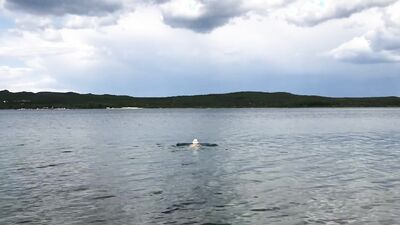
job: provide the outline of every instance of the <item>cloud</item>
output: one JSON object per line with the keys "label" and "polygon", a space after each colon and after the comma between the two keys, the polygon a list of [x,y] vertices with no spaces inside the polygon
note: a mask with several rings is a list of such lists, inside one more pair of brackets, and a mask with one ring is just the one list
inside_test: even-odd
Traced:
{"label": "cloud", "polygon": [[114,12],[121,9],[122,5],[120,1],[114,0],[69,0],[65,1],[51,0],[5,0],[5,7],[10,10],[14,10],[26,12],[33,14],[40,15],[49,15],[62,16],[67,14],[80,15],[102,15]]}
{"label": "cloud", "polygon": [[175,28],[184,28],[192,30],[196,32],[207,33],[212,31],[217,28],[229,23],[233,19],[242,17],[251,12],[264,15],[269,13],[269,12],[288,5],[296,1],[297,0],[271,0],[267,1],[261,0],[173,0],[165,1],[154,1],[159,4],[161,9],[164,21],[168,25]]}
{"label": "cloud", "polygon": [[378,50],[384,50],[391,51],[395,52],[400,50],[400,29],[398,29],[390,27],[386,27],[386,29],[378,29],[370,32],[365,35],[365,36],[371,43],[373,49]]}
{"label": "cloud", "polygon": [[24,91],[28,90],[33,91],[52,90],[56,90],[58,91],[63,90],[62,88],[56,81],[53,77],[47,75],[35,73],[33,68],[27,67],[20,67],[0,66],[0,83],[4,84],[2,85],[1,89],[6,89],[14,91]]}
{"label": "cloud", "polygon": [[337,19],[347,18],[355,14],[372,8],[381,7],[386,7],[396,2],[397,0],[331,0],[314,0],[312,1],[298,1],[291,7],[287,10],[286,15],[286,19],[290,22],[300,26],[314,26],[327,21]]}
{"label": "cloud", "polygon": [[190,29],[194,31],[204,33],[209,32],[228,23],[234,18],[242,17],[249,13],[253,13],[268,16],[271,14],[280,14],[287,22],[300,26],[314,26],[330,20],[347,18],[357,13],[373,8],[384,8],[394,3],[399,0],[354,0],[350,1],[346,0],[311,0],[307,1],[297,0],[272,0],[270,1],[256,0],[171,0],[169,1],[153,1],[153,3],[160,5],[165,23],[173,27]]}
{"label": "cloud", "polygon": [[361,64],[381,63],[400,62],[400,57],[387,51],[383,50],[378,51],[373,49],[369,40],[364,37],[357,37],[348,42],[343,44],[337,48],[332,50],[330,53],[333,58],[337,60],[354,63]]}
{"label": "cloud", "polygon": [[[0,89],[23,90],[75,90],[80,92],[115,93],[148,96],[186,94],[244,90],[301,90],[300,85],[321,80],[334,80],[345,77],[376,77],[397,76],[399,69],[399,38],[400,9],[394,4],[383,7],[367,10],[377,0],[353,1],[318,1],[328,5],[303,10],[306,16],[308,11],[316,17],[305,17],[297,12],[306,1],[314,4],[314,0],[136,0],[96,1],[100,5],[116,3],[116,8],[87,8],[87,4],[95,1],[84,1],[83,9],[78,11],[66,6],[78,0],[56,0],[40,9],[33,9],[26,6],[33,0],[23,1],[2,0],[7,2],[4,15],[7,19],[14,20],[13,27],[0,30]],[[321,26],[313,26],[328,20],[338,18],[337,9],[345,6],[358,15]],[[307,21],[300,27],[287,22],[285,15],[293,15],[296,21]],[[321,8],[328,6],[333,8],[334,16]],[[323,52],[329,52],[331,57],[320,57]],[[55,9],[54,2],[58,2],[62,9]],[[318,87],[312,93],[307,89],[308,94],[318,94]],[[380,74],[383,67],[386,74]],[[348,24],[355,24],[350,29]],[[340,90],[335,93],[343,94]]]}
{"label": "cloud", "polygon": [[400,16],[398,12],[400,11],[400,0],[396,4],[392,5],[385,10],[382,17],[383,18],[382,25],[374,29],[367,32],[363,35],[355,38],[343,44],[337,48],[332,50],[330,53],[332,57],[338,60],[356,63],[400,63]]}
{"label": "cloud", "polygon": [[115,25],[118,21],[119,17],[114,15],[110,15],[101,17],[85,16],[71,15],[69,15],[64,18],[63,23],[61,27],[66,28],[74,29],[78,29],[97,28],[106,26]]}
{"label": "cloud", "polygon": [[371,41],[373,49],[382,50],[386,50],[395,52],[396,51],[400,51],[400,11],[400,0],[397,3],[388,8],[384,12],[382,17],[383,19],[383,25],[372,31],[366,34],[366,37]]}
{"label": "cloud", "polygon": [[204,33],[209,32],[216,28],[224,25],[230,21],[233,18],[243,15],[246,11],[242,6],[242,1],[238,0],[201,0],[197,1],[193,0],[173,0],[161,5],[164,22],[172,27],[185,28]]}
{"label": "cloud", "polygon": [[9,80],[21,77],[23,75],[32,71],[32,69],[27,67],[16,67],[4,66],[0,66],[0,72],[2,81]]}
{"label": "cloud", "polygon": [[78,50],[68,46],[52,45],[42,45],[42,44],[35,46],[30,46],[23,44],[25,45],[19,46],[14,46],[0,47],[0,57],[7,57],[25,58],[36,57],[38,56],[43,57],[59,55],[63,55],[78,51]]}
{"label": "cloud", "polygon": [[[307,1],[295,0],[272,0],[268,1],[262,0],[134,0],[130,1],[126,0],[70,0],[66,1],[44,0],[5,0],[4,6],[11,11],[18,11],[40,16],[67,16],[74,19],[61,25],[73,28],[96,27],[106,25],[116,21],[116,17],[110,16],[124,10],[129,12],[140,5],[154,6],[158,7],[161,11],[164,22],[168,25],[175,28],[183,28],[192,30],[196,32],[205,33],[209,32],[228,23],[235,18],[241,17],[251,12],[265,16],[279,11],[288,22],[301,26],[314,26],[330,20],[349,17],[354,14],[375,7],[385,7],[397,1],[395,0],[311,0]],[[96,17],[106,17],[108,18],[98,22]]]}

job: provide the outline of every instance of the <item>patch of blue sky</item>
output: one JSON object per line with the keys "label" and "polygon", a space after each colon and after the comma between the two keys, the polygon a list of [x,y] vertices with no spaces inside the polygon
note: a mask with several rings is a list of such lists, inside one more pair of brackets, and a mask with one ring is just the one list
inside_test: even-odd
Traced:
{"label": "patch of blue sky", "polygon": [[12,67],[10,68],[15,68],[26,67],[25,63],[24,62],[20,60],[14,59],[8,57],[0,56],[0,67],[3,66]]}
{"label": "patch of blue sky", "polygon": [[15,27],[15,23],[14,20],[9,18],[5,16],[0,14],[0,29],[3,30],[13,28]]}

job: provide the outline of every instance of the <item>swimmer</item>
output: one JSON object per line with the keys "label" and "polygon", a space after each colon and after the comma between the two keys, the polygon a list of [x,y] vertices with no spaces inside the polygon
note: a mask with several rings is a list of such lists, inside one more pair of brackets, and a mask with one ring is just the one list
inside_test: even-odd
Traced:
{"label": "swimmer", "polygon": [[195,139],[191,142],[193,143],[189,146],[192,148],[199,148],[200,146],[200,144],[198,140],[196,139]]}
{"label": "swimmer", "polygon": [[195,139],[191,142],[193,143],[177,143],[176,146],[179,147],[187,146],[191,148],[195,148],[197,149],[201,147],[216,147],[219,145],[212,143],[201,143],[196,139]]}

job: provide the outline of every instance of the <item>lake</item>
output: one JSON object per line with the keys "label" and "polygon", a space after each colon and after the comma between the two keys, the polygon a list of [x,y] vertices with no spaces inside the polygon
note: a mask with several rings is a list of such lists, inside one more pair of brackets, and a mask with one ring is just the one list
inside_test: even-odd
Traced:
{"label": "lake", "polygon": [[[278,224],[286,225],[319,224],[398,224],[400,220],[400,109],[388,108],[359,108],[355,109],[148,109],[114,110],[0,110],[0,224],[55,224],[59,225],[114,224]],[[197,149],[174,146],[179,142],[191,142],[196,137],[200,142],[215,143],[218,147],[201,147]]]}

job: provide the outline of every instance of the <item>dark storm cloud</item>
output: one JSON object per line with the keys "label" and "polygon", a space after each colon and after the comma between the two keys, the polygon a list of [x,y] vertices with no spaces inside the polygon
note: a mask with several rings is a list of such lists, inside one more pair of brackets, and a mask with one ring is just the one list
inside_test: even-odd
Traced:
{"label": "dark storm cloud", "polygon": [[52,0],[5,0],[5,7],[10,10],[15,10],[22,11],[34,14],[43,15],[51,15],[62,16],[66,14],[85,15],[101,15],[114,12],[123,7],[120,2],[113,0]]}
{"label": "dark storm cloud", "polygon": [[172,27],[180,28],[184,28],[192,30],[196,32],[206,33],[211,31],[216,28],[224,25],[230,21],[233,18],[243,15],[246,11],[242,6],[241,1],[234,0],[222,1],[208,0],[199,1],[204,5],[202,13],[198,16],[192,17],[176,15],[166,12],[163,13],[164,22],[168,25]]}

